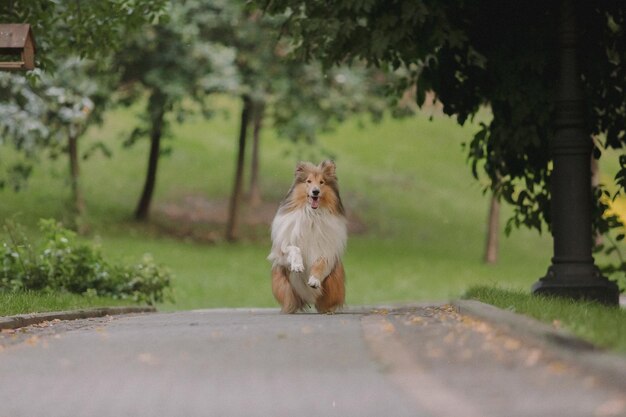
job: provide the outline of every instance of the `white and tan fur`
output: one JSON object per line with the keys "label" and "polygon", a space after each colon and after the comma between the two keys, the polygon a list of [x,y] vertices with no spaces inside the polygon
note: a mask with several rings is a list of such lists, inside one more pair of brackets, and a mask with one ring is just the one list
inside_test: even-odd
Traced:
{"label": "white and tan fur", "polygon": [[304,308],[308,305],[315,305],[317,311],[323,313],[335,311],[343,305],[345,298],[345,274],[341,260],[347,241],[347,231],[345,214],[339,193],[334,161],[324,161],[317,166],[308,162],[301,162],[296,167],[294,183],[279,208],[272,223],[272,249],[268,258],[272,263],[272,289],[275,297],[281,305],[283,313],[293,313]]}

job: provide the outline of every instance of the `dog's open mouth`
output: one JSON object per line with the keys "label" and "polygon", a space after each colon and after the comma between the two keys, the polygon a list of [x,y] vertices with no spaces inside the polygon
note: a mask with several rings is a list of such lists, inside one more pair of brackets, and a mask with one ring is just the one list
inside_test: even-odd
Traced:
{"label": "dog's open mouth", "polygon": [[319,207],[319,196],[311,196],[310,199],[311,208],[316,209]]}

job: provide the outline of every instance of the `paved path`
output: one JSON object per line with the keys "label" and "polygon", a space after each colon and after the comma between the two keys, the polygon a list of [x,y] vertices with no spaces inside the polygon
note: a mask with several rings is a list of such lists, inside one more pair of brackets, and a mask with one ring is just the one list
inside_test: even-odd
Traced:
{"label": "paved path", "polygon": [[333,315],[281,315],[274,309],[236,310],[214,310],[153,314],[53,323],[0,334],[0,417],[111,416],[119,417],[270,416],[447,416],[551,416],[626,416],[626,396],[546,352],[494,329],[487,324],[461,315],[449,306],[400,308],[399,310],[366,309]]}

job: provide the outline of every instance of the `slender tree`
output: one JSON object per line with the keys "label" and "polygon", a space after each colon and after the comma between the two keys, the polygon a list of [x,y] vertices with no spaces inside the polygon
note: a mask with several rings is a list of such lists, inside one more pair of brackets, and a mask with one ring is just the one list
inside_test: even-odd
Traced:
{"label": "slender tree", "polygon": [[[54,74],[43,74],[38,84],[38,88],[47,105],[47,122],[54,130],[59,139],[56,143],[63,144],[61,151],[66,152],[68,156],[71,196],[71,203],[74,225],[79,232],[85,232],[87,227],[85,222],[86,206],[82,190],[80,178],[80,159],[86,159],[96,148],[108,153],[108,149],[101,143],[97,143],[81,154],[79,144],[80,139],[90,125],[102,122],[102,117],[107,107],[110,103],[110,95],[115,79],[109,72],[98,71],[99,66],[90,60],[84,60],[74,57],[57,64],[58,72]],[[56,152],[52,147],[51,152]]]}
{"label": "slender tree", "polygon": [[123,103],[130,104],[143,99],[145,92],[149,96],[141,126],[133,130],[126,144],[131,145],[141,138],[148,136],[150,143],[146,175],[142,192],[135,211],[135,219],[140,220],[148,219],[157,179],[158,160],[163,152],[162,141],[168,132],[169,120],[167,115],[175,113],[177,121],[182,121],[193,109],[185,104],[187,99],[193,100],[205,115],[209,113],[204,99],[206,94],[233,89],[238,85],[236,73],[228,68],[233,65],[234,55],[231,49],[213,42],[212,35],[207,29],[218,11],[211,2],[189,0],[183,3],[172,1],[168,7],[169,21],[147,26],[143,31],[130,40],[129,44],[115,56],[115,63],[121,70],[120,91]]}
{"label": "slender tree", "polygon": [[158,162],[161,154],[161,141],[163,134],[165,119],[165,114],[168,109],[167,97],[159,90],[154,90],[150,96],[148,104],[148,112],[150,119],[149,135],[150,141],[150,148],[148,156],[147,172],[143,189],[141,196],[135,211],[135,218],[138,220],[147,220],[156,182]]}
{"label": "slender tree", "polygon": [[76,56],[57,61],[57,72],[39,74],[37,83],[30,85],[21,75],[14,75],[10,77],[12,83],[20,86],[21,93],[27,97],[36,98],[37,105],[30,104],[26,106],[31,123],[46,125],[45,135],[40,136],[38,143],[29,145],[37,156],[44,154],[54,158],[63,153],[68,154],[69,181],[71,193],[71,209],[73,226],[80,232],[86,230],[85,217],[86,207],[80,184],[80,160],[85,159],[96,149],[105,149],[101,143],[97,143],[85,152],[80,152],[79,142],[82,135],[91,124],[101,122],[103,113],[107,106],[114,78],[110,74],[98,71],[91,60],[81,60]]}
{"label": "slender tree", "polygon": [[494,264],[498,262],[499,248],[499,241],[500,229],[499,225],[500,221],[500,202],[496,194],[492,192],[490,199],[487,226],[487,234],[485,247],[484,262],[488,264]]}
{"label": "slender tree", "polygon": [[243,176],[245,157],[247,134],[248,127],[250,123],[251,115],[253,107],[252,102],[249,96],[245,95],[242,98],[242,109],[241,113],[238,146],[237,150],[236,165],[233,188],[230,199],[228,220],[226,228],[226,240],[232,242],[238,239],[238,217],[241,204],[241,200],[243,181]]}
{"label": "slender tree", "polygon": [[263,120],[265,112],[265,103],[261,102],[255,104],[253,107],[253,133],[252,138],[253,140],[252,147],[249,192],[248,199],[251,207],[256,207],[261,204],[262,200],[260,185],[260,149],[261,131],[263,124]]}
{"label": "slender tree", "polygon": [[484,255],[483,259],[486,264],[493,264],[497,263],[499,255],[500,220],[500,208],[501,206],[500,197],[498,193],[497,183],[490,191],[489,208],[488,212]]}

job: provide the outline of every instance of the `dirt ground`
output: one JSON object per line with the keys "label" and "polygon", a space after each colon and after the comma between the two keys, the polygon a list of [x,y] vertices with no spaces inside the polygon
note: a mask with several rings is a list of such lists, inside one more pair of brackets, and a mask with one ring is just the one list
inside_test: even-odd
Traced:
{"label": "dirt ground", "polygon": [[[178,238],[208,243],[221,241],[228,216],[229,200],[210,200],[203,196],[189,194],[178,200],[166,202],[156,205],[153,212],[153,222],[160,232]],[[254,206],[243,203],[239,218],[241,237],[248,240],[256,240],[267,239],[272,221],[278,207],[278,202],[264,202]],[[364,234],[368,229],[357,213],[348,208],[347,213],[349,234]]]}

